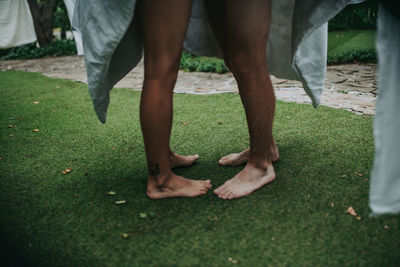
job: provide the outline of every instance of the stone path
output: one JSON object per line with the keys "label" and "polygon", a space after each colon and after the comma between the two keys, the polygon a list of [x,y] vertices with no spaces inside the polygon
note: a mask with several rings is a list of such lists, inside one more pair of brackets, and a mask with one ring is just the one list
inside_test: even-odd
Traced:
{"label": "stone path", "polygon": [[[362,114],[371,115],[375,113],[376,89],[376,72],[377,68],[376,64],[365,64],[361,65],[353,64],[348,65],[328,66],[327,75],[321,102],[321,105],[348,110],[358,114]],[[0,61],[0,71],[9,70],[20,70],[34,72],[38,72],[50,77],[68,79],[77,81],[86,82],[86,73],[83,58],[79,56],[69,56],[65,57],[58,57],[28,60]],[[237,93],[238,91],[235,81],[231,73],[223,74],[193,72],[193,73],[180,71],[175,90],[176,93],[203,94],[211,94],[227,92]],[[300,82],[289,80],[278,79],[272,76],[271,78],[274,85],[276,95],[278,99],[289,102],[306,103],[311,103],[310,99],[305,93]],[[142,62],[114,87],[132,88],[134,90],[140,90],[143,77],[143,64]]]}

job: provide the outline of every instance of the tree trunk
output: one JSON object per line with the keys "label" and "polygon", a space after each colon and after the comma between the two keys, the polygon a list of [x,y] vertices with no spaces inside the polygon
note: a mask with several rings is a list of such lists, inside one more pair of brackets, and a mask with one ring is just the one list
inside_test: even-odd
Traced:
{"label": "tree trunk", "polygon": [[57,0],[46,0],[41,2],[37,2],[37,0],[28,0],[29,6],[32,14],[36,35],[40,46],[45,46],[49,45],[53,38],[53,16],[55,9],[57,5]]}

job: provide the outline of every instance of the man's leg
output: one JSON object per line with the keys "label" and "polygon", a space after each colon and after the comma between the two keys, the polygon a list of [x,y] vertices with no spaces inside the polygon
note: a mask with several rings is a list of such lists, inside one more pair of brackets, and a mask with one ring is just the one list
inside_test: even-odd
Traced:
{"label": "man's leg", "polygon": [[191,1],[185,0],[170,0],[166,1],[148,0],[139,1],[138,7],[142,27],[145,51],[145,74],[141,98],[140,113],[140,118],[149,172],[147,194],[151,198],[182,197],[192,197],[204,194],[211,188],[210,181],[200,181],[190,180],[176,175],[171,171],[171,167],[190,164],[198,157],[183,157],[171,152],[169,145],[172,123],[172,102],[173,90],[177,77],[183,42],[186,32],[191,10]]}
{"label": "man's leg", "polygon": [[250,149],[248,153],[248,160],[244,169],[223,185],[214,191],[220,198],[229,199],[242,197],[275,180],[275,173],[273,168],[270,150],[275,145],[272,135],[272,126],[275,108],[275,97],[267,66],[266,49],[270,19],[270,1],[262,0],[251,0],[247,1],[233,0],[225,0],[227,35],[227,44],[231,69],[237,81],[241,98],[245,109],[250,138]]}
{"label": "man's leg", "polygon": [[[226,4],[230,4],[224,1],[206,0],[206,6],[209,19],[210,23],[222,50],[225,63],[232,70],[232,65],[229,54],[228,47],[228,30],[226,8]],[[241,152],[237,153],[230,154],[223,157],[219,160],[219,164],[225,166],[236,166],[241,165],[247,163],[250,153],[250,149],[248,148]],[[269,150],[270,155],[273,163],[279,160],[279,153],[274,140],[272,138],[272,144]]]}

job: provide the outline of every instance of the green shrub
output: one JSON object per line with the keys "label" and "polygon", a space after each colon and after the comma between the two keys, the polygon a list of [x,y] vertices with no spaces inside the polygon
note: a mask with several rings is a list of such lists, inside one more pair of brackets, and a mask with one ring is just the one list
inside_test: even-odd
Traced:
{"label": "green shrub", "polygon": [[180,64],[181,69],[185,71],[194,72],[192,71],[205,72],[213,72],[222,74],[223,73],[229,72],[229,70],[224,63],[222,59],[206,57],[198,57],[186,52],[183,52]]}
{"label": "green shrub", "polygon": [[331,65],[347,63],[375,63],[377,62],[377,58],[376,51],[373,49],[362,49],[358,50],[351,50],[341,53],[329,53],[327,59],[328,66],[329,65]]}
{"label": "green shrub", "polygon": [[52,42],[49,46],[43,47],[36,47],[36,42],[21,46],[5,50],[0,50],[0,55],[2,60],[25,59],[41,58],[48,56],[57,56],[74,55],[77,53],[75,43],[73,40],[64,39],[62,40],[56,40]]}

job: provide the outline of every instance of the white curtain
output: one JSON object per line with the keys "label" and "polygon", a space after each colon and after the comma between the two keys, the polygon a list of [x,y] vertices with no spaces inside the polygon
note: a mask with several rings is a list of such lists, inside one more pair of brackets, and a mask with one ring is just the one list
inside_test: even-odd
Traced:
{"label": "white curtain", "polygon": [[29,6],[26,0],[0,0],[0,49],[4,49],[18,46],[36,41],[36,36],[34,28],[32,16],[30,11]]}
{"label": "white curtain", "polygon": [[[81,33],[74,30],[73,29],[73,34],[75,42],[77,49],[78,55],[83,55],[83,49]],[[72,22],[73,14],[74,10],[75,0],[64,0],[64,3],[66,7],[69,18],[71,24],[72,26]]]}

